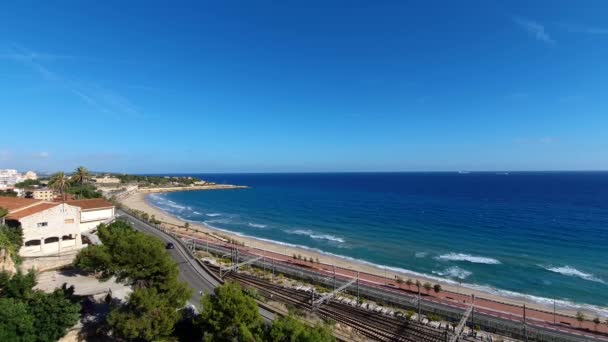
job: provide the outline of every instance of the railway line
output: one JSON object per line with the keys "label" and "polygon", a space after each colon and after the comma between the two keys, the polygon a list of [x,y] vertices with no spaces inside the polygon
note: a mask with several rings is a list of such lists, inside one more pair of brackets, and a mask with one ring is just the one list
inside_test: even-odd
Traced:
{"label": "railway line", "polygon": [[[420,324],[400,318],[375,313],[365,309],[344,304],[332,300],[315,310],[321,318],[332,320],[350,326],[362,335],[373,340],[380,341],[425,342],[433,342],[446,341],[447,332],[436,330]],[[264,298],[276,300],[292,305],[298,309],[311,310],[311,294],[282,286],[273,284],[250,275],[235,273],[229,273],[225,278],[237,281],[246,287],[255,288]],[[213,272],[220,272],[218,267],[209,267]]]}

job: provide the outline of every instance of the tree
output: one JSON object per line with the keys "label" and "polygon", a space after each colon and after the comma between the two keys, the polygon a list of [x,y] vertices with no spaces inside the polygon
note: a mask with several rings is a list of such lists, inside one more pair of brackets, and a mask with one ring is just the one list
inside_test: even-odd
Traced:
{"label": "tree", "polygon": [[7,341],[32,342],[36,340],[36,336],[33,324],[34,318],[28,313],[28,307],[25,303],[13,298],[0,298],[0,341]]}
{"label": "tree", "polygon": [[51,176],[49,183],[49,187],[50,187],[60,192],[61,196],[64,201],[66,200],[66,189],[69,185],[69,181],[65,176],[64,172],[57,172]]}
{"label": "tree", "polygon": [[432,288],[432,284],[429,282],[425,282],[423,285],[423,286],[427,292],[428,294]]}
{"label": "tree", "polygon": [[267,340],[274,342],[325,342],[336,341],[329,327],[319,324],[313,327],[310,327],[291,315],[288,315],[275,320],[274,320],[271,328],[269,332]]}
{"label": "tree", "polygon": [[237,283],[229,282],[215,289],[215,296],[206,294],[202,297],[201,302],[203,308],[200,316],[201,327],[203,331],[205,341],[263,341],[263,329],[264,323],[259,313],[256,302],[250,297],[244,294],[240,287]]}
{"label": "tree", "polygon": [[166,251],[162,241],[154,237],[133,230],[129,224],[123,221],[117,221],[107,226],[101,224],[98,229],[98,235],[103,245],[90,246],[82,250],[75,259],[74,265],[86,271],[93,272],[101,272],[103,278],[108,278],[115,275],[118,281],[135,284],[141,287],[157,287],[160,291],[166,285],[177,279],[179,271],[177,266]]}
{"label": "tree", "polygon": [[5,218],[8,214],[9,213],[8,209],[4,208],[5,207],[0,207],[0,225],[4,225],[5,223]]}
{"label": "tree", "polygon": [[32,297],[34,292],[33,288],[36,284],[36,275],[31,269],[27,274],[23,274],[21,270],[18,270],[12,277],[11,274],[7,272],[0,272],[0,298],[14,298],[20,300],[28,300]]}
{"label": "tree", "polygon": [[400,276],[396,276],[396,282],[400,285],[404,283],[404,281],[402,277]]}
{"label": "tree", "polygon": [[422,283],[417,279],[416,279],[415,284],[419,291],[420,291],[420,287],[421,289]]}
{"label": "tree", "polygon": [[414,283],[412,279],[408,278],[406,281],[406,283],[408,287],[408,288],[412,288],[411,287]]}
{"label": "tree", "polygon": [[441,285],[439,284],[435,284],[433,287],[433,289],[435,293],[439,293],[442,289]]}
{"label": "tree", "polygon": [[77,255],[74,265],[84,270],[92,272],[99,272],[104,279],[115,275],[117,280],[133,285],[135,289],[128,299],[125,305],[114,308],[108,316],[108,325],[116,336],[127,339],[157,340],[168,336],[172,331],[179,318],[178,309],[183,307],[191,292],[187,285],[178,280],[178,267],[166,251],[161,240],[133,230],[129,224],[123,221],[117,221],[107,226],[101,224],[98,229],[98,235],[103,244],[88,246]]}
{"label": "tree", "polygon": [[595,330],[597,331],[598,326],[601,322],[599,317],[596,316],[593,320],[593,322],[595,326]]}
{"label": "tree", "polygon": [[73,183],[82,184],[80,185],[87,183],[87,182],[90,177],[89,171],[84,167],[82,166],[78,166],[72,175],[71,179]]}
{"label": "tree", "polygon": [[34,328],[38,335],[37,341],[44,342],[53,342],[65,335],[66,330],[74,325],[79,320],[81,306],[77,303],[71,302],[61,288],[50,294],[46,294],[40,291],[35,291],[29,303],[29,310],[34,319]]}
{"label": "tree", "polygon": [[579,327],[582,327],[582,323],[586,318],[585,314],[583,312],[579,311],[577,311],[576,316],[575,316],[577,321],[579,322]]}
{"label": "tree", "polygon": [[[12,341],[16,339],[1,338],[7,334],[12,334],[11,330],[2,329],[2,324],[7,321],[2,315],[7,311],[1,306],[10,304],[15,311],[8,310],[8,314],[15,315],[7,320],[18,320],[17,325],[22,327],[13,329],[25,329],[21,341],[31,341],[27,338],[27,331],[30,325],[30,320],[34,336],[33,340],[39,342],[49,342],[56,341],[64,335],[67,328],[71,327],[78,321],[80,306],[73,297],[73,288],[62,287],[49,294],[33,289],[36,284],[35,274],[31,271],[25,275],[19,271],[12,277],[6,272],[0,272],[0,341]],[[28,315],[23,315],[22,307],[25,307]]]}
{"label": "tree", "polygon": [[179,313],[166,296],[158,293],[157,289],[153,288],[138,288],[129,295],[126,305],[116,308],[109,313],[107,320],[108,324],[115,336],[130,340],[141,339],[147,341],[152,341],[161,339],[168,336],[173,332],[174,326],[177,322],[179,318]]}
{"label": "tree", "polygon": [[189,222],[185,222],[184,224],[184,228],[187,230],[188,230],[190,225]]}

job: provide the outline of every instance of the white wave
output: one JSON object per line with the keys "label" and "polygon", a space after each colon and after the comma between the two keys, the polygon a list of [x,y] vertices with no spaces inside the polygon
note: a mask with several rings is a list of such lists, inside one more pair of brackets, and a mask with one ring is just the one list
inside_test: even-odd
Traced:
{"label": "white wave", "polygon": [[602,283],[606,283],[603,280],[598,278],[591,274],[583,272],[573,267],[566,265],[567,266],[555,267],[544,267],[546,270],[557,273],[567,276],[571,276],[580,278],[585,280]]}
{"label": "white wave", "polygon": [[268,226],[263,224],[258,224],[250,222],[249,221],[248,226],[256,228],[265,228]]}
{"label": "white wave", "polygon": [[310,238],[317,239],[326,240],[343,243],[346,241],[344,239],[340,237],[336,237],[332,235],[326,234],[322,234],[316,233],[310,230],[309,230],[298,229],[290,231],[285,231],[290,234],[303,235],[309,236]]}
{"label": "white wave", "polygon": [[200,215],[201,215],[201,213],[196,211],[193,211],[193,214]]}
{"label": "white wave", "polygon": [[457,266],[453,266],[441,271],[433,271],[431,272],[440,276],[445,276],[453,278],[464,279],[471,275],[473,273],[469,271],[461,268]]}
{"label": "white wave", "polygon": [[220,216],[223,214],[219,213],[208,213],[204,215],[207,215],[205,216],[214,217]]}
{"label": "white wave", "polygon": [[490,264],[501,264],[501,262],[495,259],[487,257],[474,256],[462,253],[450,253],[448,254],[444,254],[437,257],[437,259],[441,260],[454,261],[465,261],[473,263]]}
{"label": "white wave", "polygon": [[427,256],[429,254],[426,252],[416,252],[415,255],[416,258],[423,258]]}

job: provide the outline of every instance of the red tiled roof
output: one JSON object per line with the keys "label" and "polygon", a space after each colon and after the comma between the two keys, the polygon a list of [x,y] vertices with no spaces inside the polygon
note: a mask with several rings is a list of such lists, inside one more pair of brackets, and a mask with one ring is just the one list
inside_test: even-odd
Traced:
{"label": "red tiled roof", "polygon": [[70,205],[79,207],[83,210],[103,209],[108,208],[114,207],[114,205],[104,199],[100,198],[96,198],[94,199],[72,200],[68,200],[66,203]]}
{"label": "red tiled roof", "polygon": [[18,220],[36,213],[55,207],[59,205],[58,203],[46,202],[40,202],[40,203],[30,207],[11,213],[7,217],[7,219]]}
{"label": "red tiled roof", "polygon": [[25,208],[34,205],[34,204],[42,202],[41,200],[25,198],[13,197],[0,197],[0,207],[6,208],[10,212]]}

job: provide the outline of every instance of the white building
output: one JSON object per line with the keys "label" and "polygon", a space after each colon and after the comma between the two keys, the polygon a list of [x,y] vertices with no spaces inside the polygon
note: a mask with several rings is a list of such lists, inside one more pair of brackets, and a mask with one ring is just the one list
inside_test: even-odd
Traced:
{"label": "white building", "polygon": [[14,169],[0,169],[0,189],[11,188],[17,183],[19,183],[25,180],[37,180],[37,174],[32,171],[27,171],[24,175],[20,173]]}
{"label": "white building", "polygon": [[20,225],[23,231],[24,243],[19,252],[20,256],[29,257],[52,255],[60,255],[72,251],[77,251],[83,247],[80,233],[79,220],[80,208],[65,203],[53,202],[46,202],[32,199],[14,198],[0,199],[0,206],[9,209],[9,214],[6,218],[6,222],[10,226]]}
{"label": "white building", "polygon": [[79,219],[81,232],[87,232],[91,231],[99,225],[99,224],[104,223],[114,218],[115,214],[115,208],[113,204],[101,198],[97,198],[95,199],[73,200],[66,202],[70,205],[80,208]]}
{"label": "white building", "polygon": [[102,184],[118,184],[121,182],[119,178],[107,176],[102,176],[104,177],[97,177],[92,179],[95,183]]}
{"label": "white building", "polygon": [[0,206],[8,209],[9,213],[6,218],[6,223],[10,226],[22,226],[24,243],[19,252],[22,257],[34,257],[54,255],[65,255],[84,247],[81,237],[83,232],[87,232],[95,228],[101,223],[108,222],[114,218],[115,208],[111,203],[101,199],[94,199],[63,202],[52,202],[26,198],[0,197]]}
{"label": "white building", "polygon": [[17,183],[21,182],[22,178],[22,176],[17,170],[11,169],[4,169],[0,170],[0,189],[12,188]]}

